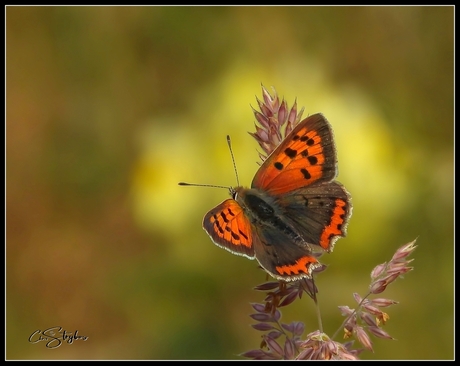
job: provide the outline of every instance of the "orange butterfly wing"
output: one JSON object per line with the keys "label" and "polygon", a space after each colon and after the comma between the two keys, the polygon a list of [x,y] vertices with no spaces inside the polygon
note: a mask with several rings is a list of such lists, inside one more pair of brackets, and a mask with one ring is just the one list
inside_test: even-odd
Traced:
{"label": "orange butterfly wing", "polygon": [[250,259],[254,258],[253,238],[250,223],[248,219],[244,214],[243,210],[239,204],[233,199],[227,199],[206,214],[203,220],[203,227],[216,245],[233,253],[233,254],[245,256]]}
{"label": "orange butterfly wing", "polygon": [[332,130],[330,125],[322,114],[316,114],[306,118],[300,122],[268,157],[257,172],[252,182],[252,187],[262,189],[274,195],[283,194],[317,182],[333,180],[337,174],[337,162]]}

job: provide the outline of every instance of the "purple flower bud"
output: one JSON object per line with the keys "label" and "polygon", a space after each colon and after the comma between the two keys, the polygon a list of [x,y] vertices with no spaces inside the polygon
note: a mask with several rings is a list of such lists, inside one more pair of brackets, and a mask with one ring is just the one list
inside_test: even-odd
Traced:
{"label": "purple flower bud", "polygon": [[291,304],[298,296],[298,292],[293,292],[291,293],[285,297],[285,299],[280,302],[279,307],[285,306]]}
{"label": "purple flower bud", "polygon": [[[266,88],[262,85],[262,93],[263,99],[262,101],[256,98],[260,112],[253,109],[254,116],[260,125],[259,129],[256,126],[256,132],[251,134],[256,140],[262,148],[265,153],[270,154],[279,144],[284,138],[300,120],[303,109],[297,114],[297,107],[296,102],[290,111],[287,102],[283,99],[281,102],[275,90],[273,88],[273,96],[268,92]],[[288,122],[283,135],[281,127]],[[262,156],[262,160],[266,157]]]}
{"label": "purple flower bud", "polygon": [[352,314],[354,310],[355,309],[352,309],[347,306],[338,306],[338,307],[340,310],[342,315],[344,316],[348,316]]}
{"label": "purple flower bud", "polygon": [[281,126],[285,124],[287,115],[287,103],[283,100],[280,107],[278,111],[278,117],[279,125]]}
{"label": "purple flower bud", "polygon": [[267,312],[266,311],[265,306],[264,304],[255,303],[251,303],[251,306],[254,307],[252,308],[258,312],[263,313]]}
{"label": "purple flower bud", "polygon": [[371,272],[371,277],[373,280],[377,278],[384,273],[384,272],[386,268],[386,262],[381,264],[380,264],[375,267]]}
{"label": "purple flower bud", "polygon": [[305,329],[305,324],[302,322],[295,322],[295,326],[294,329],[293,334],[298,336],[302,335]]}
{"label": "purple flower bud", "polygon": [[273,111],[270,107],[272,106],[268,103],[264,103],[257,99],[257,101],[259,105],[259,107],[263,115],[269,118],[273,116]]}
{"label": "purple flower bud", "polygon": [[264,114],[257,111],[254,111],[254,116],[255,114],[256,119],[262,126],[263,127],[267,128],[269,125],[269,118]]}
{"label": "purple flower bud", "polygon": [[391,305],[398,304],[398,302],[393,300],[382,298],[376,298],[371,300],[372,305],[374,305],[380,307],[387,307]]}
{"label": "purple flower bud", "polygon": [[240,355],[247,358],[257,359],[261,359],[262,356],[263,358],[266,354],[263,350],[257,349],[249,351],[248,351]]}
{"label": "purple flower bud", "polygon": [[383,278],[383,279],[386,283],[386,285],[390,284],[391,283],[397,279],[400,275],[399,271],[398,273],[396,273],[390,274]]}
{"label": "purple flower bud", "polygon": [[277,341],[267,336],[265,336],[264,339],[267,344],[267,345],[271,351],[278,355],[283,355],[283,348],[279,345]]}
{"label": "purple flower bud", "polygon": [[383,280],[378,280],[370,285],[369,291],[373,294],[378,294],[386,290],[387,282]]}
{"label": "purple flower bud", "polygon": [[273,282],[267,282],[262,284],[255,287],[253,288],[256,290],[261,291],[265,291],[274,289],[279,287],[279,282],[275,282],[271,281]]}
{"label": "purple flower bud", "polygon": [[375,316],[380,316],[382,313],[382,311],[376,307],[370,304],[365,304],[364,306],[363,304],[363,309],[364,309],[371,314]]}
{"label": "purple flower bud", "polygon": [[355,330],[358,341],[367,349],[373,352],[372,343],[369,336],[362,327],[356,327]]}
{"label": "purple flower bud", "polygon": [[265,331],[269,330],[274,329],[274,326],[268,323],[258,323],[250,325],[255,329],[261,331]]}
{"label": "purple flower bud", "polygon": [[313,348],[307,348],[303,350],[299,354],[296,359],[301,360],[307,360],[311,359],[311,357],[314,351]]}
{"label": "purple flower bud", "polygon": [[401,276],[406,273],[412,270],[414,268],[412,267],[408,267],[404,264],[403,263],[400,267],[399,265],[392,266],[388,269],[387,274],[396,274],[399,276]]}
{"label": "purple flower bud", "polygon": [[255,320],[258,321],[263,322],[270,321],[268,322],[273,321],[273,319],[272,315],[264,313],[258,313],[254,314],[251,314],[250,317]]}
{"label": "purple flower bud", "polygon": [[415,240],[411,242],[397,249],[397,250],[392,258],[392,261],[399,261],[409,255],[414,251],[417,246],[415,244]]}
{"label": "purple flower bud", "polygon": [[359,304],[362,302],[362,297],[357,293],[353,293],[353,296],[356,302]]}
{"label": "purple flower bud", "polygon": [[371,333],[380,338],[389,339],[393,340],[394,338],[392,337],[386,332],[380,328],[376,326],[370,326],[372,327],[368,327],[368,329]]}
{"label": "purple flower bud", "polygon": [[375,317],[366,312],[361,312],[360,314],[360,318],[367,324],[370,326],[377,326],[377,321],[376,323]]}
{"label": "purple flower bud", "polygon": [[284,350],[285,359],[291,360],[295,358],[295,352],[296,350],[294,345],[290,339],[286,339]]}
{"label": "purple flower bud", "polygon": [[350,353],[346,352],[341,352],[340,357],[341,355],[340,359],[343,360],[358,360],[358,358],[354,355]]}

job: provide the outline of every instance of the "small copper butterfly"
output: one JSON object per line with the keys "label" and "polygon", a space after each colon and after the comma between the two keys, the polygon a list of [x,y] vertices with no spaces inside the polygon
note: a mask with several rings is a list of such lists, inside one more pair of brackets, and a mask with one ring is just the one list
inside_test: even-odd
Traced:
{"label": "small copper butterfly", "polygon": [[318,113],[303,119],[285,138],[262,164],[256,173],[250,188],[240,187],[230,188],[231,198],[224,201],[206,214],[203,220],[203,227],[215,244],[234,254],[257,260],[262,268],[277,280],[292,281],[311,277],[312,271],[321,265],[317,259],[316,252],[331,252],[337,239],[346,235],[346,228],[352,211],[351,198],[344,186],[334,180],[338,173],[336,152],[331,125],[322,114]]}

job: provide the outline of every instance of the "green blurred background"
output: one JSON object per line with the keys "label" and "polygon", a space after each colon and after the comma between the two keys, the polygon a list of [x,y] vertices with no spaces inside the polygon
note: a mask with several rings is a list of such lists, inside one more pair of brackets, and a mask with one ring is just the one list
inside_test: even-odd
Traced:
{"label": "green blurred background", "polygon": [[[6,358],[11,359],[242,359],[238,354],[259,346],[261,334],[250,327],[251,302],[262,302],[263,296],[252,288],[266,279],[253,261],[232,255],[212,244],[200,225],[205,212],[229,196],[226,190],[177,186],[178,181],[227,185],[236,184],[225,136],[231,134],[241,183],[249,186],[258,165],[257,143],[246,133],[255,129],[251,106],[257,107],[255,96],[261,97],[261,83],[270,90],[272,85],[291,106],[296,98],[305,115],[323,112],[333,126],[337,143],[340,173],[338,178],[353,195],[354,209],[346,239],[339,240],[333,253],[321,258],[330,267],[317,278],[325,331],[331,336],[342,321],[337,305],[355,306],[352,292],[366,293],[372,267],[389,259],[398,247],[418,237],[413,271],[390,286],[382,295],[401,303],[388,309],[390,319],[385,328],[397,341],[374,339],[375,353],[363,352],[362,359],[452,359],[454,342],[453,247],[453,55],[454,7],[382,7],[6,7]],[[57,326],[90,338],[50,350],[27,341],[33,330]],[[318,328],[313,305],[306,297],[283,311],[285,321],[305,321],[307,333]]]}

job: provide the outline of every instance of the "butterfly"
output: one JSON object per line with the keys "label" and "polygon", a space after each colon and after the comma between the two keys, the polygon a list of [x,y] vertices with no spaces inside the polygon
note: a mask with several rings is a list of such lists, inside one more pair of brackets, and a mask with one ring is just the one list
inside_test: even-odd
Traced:
{"label": "butterfly", "polygon": [[214,243],[234,254],[257,260],[261,267],[276,280],[293,281],[311,277],[313,269],[321,267],[317,253],[331,252],[337,239],[346,235],[346,227],[352,212],[351,197],[343,185],[335,180],[338,172],[336,152],[331,125],[322,114],[318,113],[303,119],[285,138],[260,166],[254,177],[250,188],[241,187],[229,188],[231,197],[212,209],[204,216],[203,227]]}

